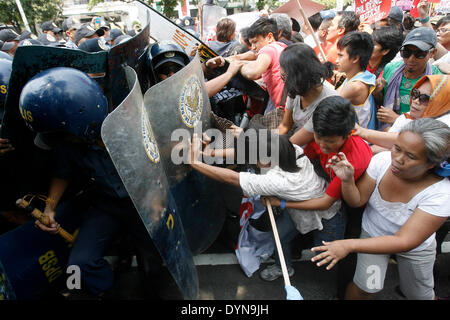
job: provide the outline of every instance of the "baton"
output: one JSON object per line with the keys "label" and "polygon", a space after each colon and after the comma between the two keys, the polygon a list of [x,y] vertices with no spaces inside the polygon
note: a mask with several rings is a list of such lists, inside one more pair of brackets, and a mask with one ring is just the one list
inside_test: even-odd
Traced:
{"label": "baton", "polygon": [[[30,213],[32,217],[39,221],[43,224],[48,227],[50,226],[50,219],[48,216],[44,215],[44,213],[38,209],[33,207],[30,202],[24,199],[19,199],[15,202],[17,206],[24,209]],[[57,233],[67,241],[71,243],[74,243],[75,239],[74,238],[71,234],[61,227],[60,227]]]}

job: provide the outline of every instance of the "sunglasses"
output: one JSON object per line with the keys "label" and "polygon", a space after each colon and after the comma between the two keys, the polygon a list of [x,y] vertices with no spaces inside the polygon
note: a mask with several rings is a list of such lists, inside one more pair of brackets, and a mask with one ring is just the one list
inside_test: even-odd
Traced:
{"label": "sunglasses", "polygon": [[429,103],[430,97],[430,95],[424,94],[421,93],[418,89],[414,88],[411,92],[411,96],[412,100],[419,99],[419,102],[424,105]]}
{"label": "sunglasses", "polygon": [[401,48],[400,53],[402,57],[407,59],[412,55],[413,55],[418,59],[423,59],[426,57],[429,52],[429,51],[416,50],[402,49]]}

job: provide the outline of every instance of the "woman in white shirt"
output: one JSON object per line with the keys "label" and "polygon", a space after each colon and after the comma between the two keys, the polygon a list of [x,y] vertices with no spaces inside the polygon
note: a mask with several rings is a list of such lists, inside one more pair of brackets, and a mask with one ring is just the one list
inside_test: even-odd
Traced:
{"label": "woman in white shirt", "polygon": [[358,252],[358,262],[353,281],[347,288],[346,299],[363,299],[382,290],[390,254],[396,254],[400,280],[400,289],[408,299],[435,299],[433,273],[436,246],[435,233],[450,215],[450,180],[435,174],[434,169],[449,156],[450,127],[441,122],[427,117],[409,123],[401,130],[391,151],[382,152],[374,156],[365,174],[355,183],[353,177],[353,169],[343,153],[330,159],[329,165],[342,180],[342,192],[344,200],[351,206],[356,207],[367,205],[363,215],[361,239],[349,239],[324,243],[324,246],[314,247],[312,251],[321,252],[312,259],[319,266],[328,264],[327,269],[331,269],[337,262],[351,252]]}

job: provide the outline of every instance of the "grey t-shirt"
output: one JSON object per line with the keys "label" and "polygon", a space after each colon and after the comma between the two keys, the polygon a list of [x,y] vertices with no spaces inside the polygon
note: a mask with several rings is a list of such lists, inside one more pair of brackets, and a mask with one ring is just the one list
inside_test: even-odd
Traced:
{"label": "grey t-shirt", "polygon": [[337,91],[325,85],[324,84],[321,94],[305,109],[301,109],[301,101],[300,96],[297,95],[294,100],[288,97],[286,105],[286,109],[292,110],[292,114],[295,132],[303,127],[308,131],[313,132],[313,128],[312,117],[314,111],[319,103],[326,97],[331,96],[339,95]]}

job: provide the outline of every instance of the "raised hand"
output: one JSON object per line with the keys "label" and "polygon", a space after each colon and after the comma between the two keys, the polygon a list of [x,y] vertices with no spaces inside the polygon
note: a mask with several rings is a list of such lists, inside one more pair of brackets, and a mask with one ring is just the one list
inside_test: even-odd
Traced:
{"label": "raised hand", "polygon": [[354,175],[354,168],[346,158],[345,154],[341,152],[338,153],[338,154],[329,159],[326,165],[326,168],[331,168],[334,172],[336,176],[340,178],[343,182],[346,181],[350,181],[353,179]]}

